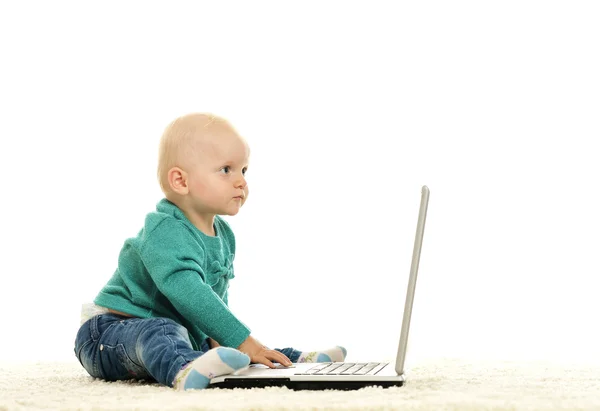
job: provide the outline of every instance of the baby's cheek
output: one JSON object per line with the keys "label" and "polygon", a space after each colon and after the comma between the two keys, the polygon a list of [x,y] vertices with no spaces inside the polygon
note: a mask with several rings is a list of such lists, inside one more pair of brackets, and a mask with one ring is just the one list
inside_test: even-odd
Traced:
{"label": "baby's cheek", "polygon": [[207,184],[206,184],[203,182],[198,180],[194,182],[193,181],[192,187],[194,190],[195,191],[198,193],[206,192],[207,188]]}

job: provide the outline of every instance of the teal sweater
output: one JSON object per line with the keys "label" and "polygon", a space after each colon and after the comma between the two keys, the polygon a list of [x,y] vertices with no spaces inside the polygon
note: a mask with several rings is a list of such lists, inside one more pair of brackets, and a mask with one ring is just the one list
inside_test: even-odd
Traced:
{"label": "teal sweater", "polygon": [[163,198],[157,205],[156,211],[147,215],[144,226],[137,236],[126,240],[120,253],[116,272],[94,300],[97,305],[142,318],[165,317],[173,320],[187,328],[193,347],[196,351],[204,339],[209,336],[224,346],[237,348],[250,334],[249,328],[235,317],[228,308],[227,291],[230,279],[234,278],[233,262],[235,251],[235,237],[228,223],[219,216],[214,219],[215,238],[204,234],[193,225],[176,205]]}

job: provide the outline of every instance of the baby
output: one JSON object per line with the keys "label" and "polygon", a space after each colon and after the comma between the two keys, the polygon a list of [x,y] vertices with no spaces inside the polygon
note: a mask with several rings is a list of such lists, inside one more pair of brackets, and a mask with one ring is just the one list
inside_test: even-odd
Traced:
{"label": "baby", "polygon": [[226,120],[209,114],[191,114],[175,119],[165,130],[160,141],[158,172],[159,183],[165,196],[146,217],[144,225],[136,237],[127,239],[121,250],[116,271],[82,316],[82,323],[75,340],[75,354],[90,376],[110,381],[128,379],[154,380],[179,390],[206,388],[213,377],[231,373],[247,366],[251,362],[274,368],[273,361],[289,367],[294,362],[315,362],[344,361],[347,351],[339,346],[323,351],[303,352],[292,348],[269,349],[250,334],[250,329],[228,309],[228,282],[234,278],[233,262],[236,248],[235,237],[229,225],[220,215],[236,215],[247,200],[249,192],[246,177],[250,152],[248,144]]}

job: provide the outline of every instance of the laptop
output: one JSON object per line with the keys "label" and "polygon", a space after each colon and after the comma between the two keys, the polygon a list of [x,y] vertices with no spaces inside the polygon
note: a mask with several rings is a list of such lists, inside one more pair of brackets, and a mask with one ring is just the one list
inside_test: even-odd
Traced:
{"label": "laptop", "polygon": [[327,389],[350,390],[358,389],[368,386],[375,386],[388,387],[401,386],[405,383],[404,367],[411,316],[425,224],[430,191],[427,186],[423,186],[421,192],[421,199],[407,291],[397,354],[395,364],[383,362],[363,362],[359,363],[341,362],[311,363],[298,363],[288,367],[275,363],[277,367],[273,369],[261,364],[252,364],[248,367],[235,373],[218,377],[212,379],[209,388],[248,388],[274,386],[283,386],[296,390],[322,390]]}

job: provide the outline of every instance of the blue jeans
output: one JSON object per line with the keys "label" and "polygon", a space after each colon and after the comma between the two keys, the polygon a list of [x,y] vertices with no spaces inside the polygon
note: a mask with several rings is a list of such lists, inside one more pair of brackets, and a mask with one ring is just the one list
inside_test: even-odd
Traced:
{"label": "blue jeans", "polygon": [[[133,318],[112,314],[102,314],[91,318],[80,327],[75,340],[75,354],[86,371],[93,377],[110,381],[135,379],[154,380],[171,387],[176,375],[184,365],[196,359],[210,349],[208,338],[201,343],[201,351],[193,351],[186,327],[166,318]],[[276,349],[281,352],[293,362],[297,362],[301,352],[292,348]]]}

